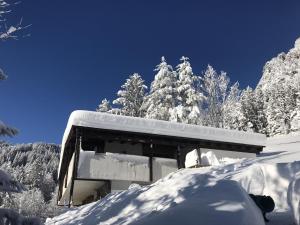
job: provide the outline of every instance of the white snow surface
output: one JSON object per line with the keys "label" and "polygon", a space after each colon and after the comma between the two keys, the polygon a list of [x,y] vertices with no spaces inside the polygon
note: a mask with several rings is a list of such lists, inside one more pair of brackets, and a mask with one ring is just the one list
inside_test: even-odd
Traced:
{"label": "white snow surface", "polygon": [[275,143],[273,138],[267,140],[269,144],[264,152],[259,157],[252,159],[238,159],[220,161],[220,165],[207,167],[188,169],[181,169],[150,185],[142,187],[135,185],[126,191],[110,194],[100,201],[72,209],[61,215],[47,220],[47,225],[60,224],[103,224],[107,225],[128,224],[165,224],[180,225],[184,224],[211,225],[240,225],[247,224],[252,225],[265,224],[258,208],[249,198],[247,193],[270,195],[274,200],[276,206],[274,212],[266,215],[270,220],[269,225],[292,225],[299,222],[300,183],[299,179],[300,167],[300,141],[289,141],[291,137],[277,137]]}

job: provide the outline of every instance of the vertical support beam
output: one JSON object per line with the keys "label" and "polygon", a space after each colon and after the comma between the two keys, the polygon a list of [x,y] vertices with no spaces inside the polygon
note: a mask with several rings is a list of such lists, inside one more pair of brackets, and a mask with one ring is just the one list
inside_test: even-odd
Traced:
{"label": "vertical support beam", "polygon": [[149,166],[150,172],[149,170],[150,179],[149,177],[151,183],[153,180],[153,145],[151,142],[150,147],[149,162]]}
{"label": "vertical support beam", "polygon": [[198,163],[199,165],[197,166],[201,166],[202,162],[201,161],[201,148],[199,148],[201,147],[197,148],[197,154],[199,159]]}
{"label": "vertical support beam", "polygon": [[179,144],[177,146],[176,156],[178,169],[181,169],[182,168],[181,159],[180,160],[181,156],[181,148]]}
{"label": "vertical support beam", "polygon": [[74,157],[73,168],[71,181],[70,194],[68,207],[70,208],[71,204],[72,199],[73,201],[74,184],[74,180],[76,179],[77,175],[79,155],[80,151],[81,141],[81,137],[79,128],[76,128],[75,133],[76,131],[75,138],[75,142]]}

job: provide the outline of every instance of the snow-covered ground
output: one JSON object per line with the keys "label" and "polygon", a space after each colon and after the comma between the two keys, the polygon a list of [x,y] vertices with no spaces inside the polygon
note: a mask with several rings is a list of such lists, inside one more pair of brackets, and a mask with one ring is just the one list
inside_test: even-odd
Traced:
{"label": "snow-covered ground", "polygon": [[125,224],[190,224],[217,225],[222,224],[235,225],[256,225],[265,224],[260,211],[249,197],[248,193],[272,196],[276,206],[274,211],[266,216],[270,219],[269,225],[291,225],[295,224],[294,220],[299,221],[299,202],[300,196],[299,192],[300,150],[300,136],[291,138],[283,137],[268,140],[268,145],[262,154],[254,159],[226,159],[218,165],[207,167],[188,169],[182,169],[171,174],[151,185],[142,187],[133,184],[127,191],[111,194],[100,201],[69,210],[63,214],[47,221],[47,225],[60,224],[104,224],[108,225]]}

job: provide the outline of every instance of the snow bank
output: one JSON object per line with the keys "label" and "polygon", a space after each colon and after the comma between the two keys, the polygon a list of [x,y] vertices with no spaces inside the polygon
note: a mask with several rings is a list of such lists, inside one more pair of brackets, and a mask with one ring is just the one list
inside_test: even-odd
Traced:
{"label": "snow bank", "polygon": [[288,191],[288,202],[290,207],[291,207],[293,214],[295,223],[298,225],[300,224],[300,173],[297,173],[293,181],[290,183]]}
{"label": "snow bank", "polygon": [[185,166],[186,168],[190,168],[195,166],[199,166],[200,165],[200,161],[199,152],[198,154],[197,149],[195,149],[187,153],[185,160]]}
{"label": "snow bank", "polygon": [[236,225],[263,225],[264,223],[261,213],[249,196],[240,186],[237,182],[229,180],[219,180],[210,175],[201,173],[201,169],[185,169],[173,173],[151,185],[143,187],[136,186],[125,191],[109,195],[101,201],[97,202],[81,207],[73,209],[59,216],[47,221],[47,225],[60,224],[104,224],[108,225],[127,224],[165,224],[180,225],[185,224],[196,225],[217,225],[221,224]]}
{"label": "snow bank", "polygon": [[[213,151],[209,151],[205,153],[201,153],[196,150],[198,149],[195,149],[188,153],[187,153],[185,161],[185,167],[188,168],[200,166],[215,166],[220,164],[219,161]],[[200,160],[199,154],[201,155],[201,159]]]}
{"label": "snow bank", "polygon": [[212,151],[208,151],[210,152],[202,153],[201,156],[201,165],[204,166],[216,166],[220,164],[219,161],[216,156]]}
{"label": "snow bank", "polygon": [[231,175],[227,174],[227,178],[238,181],[247,192],[259,195],[271,195],[275,202],[275,208],[278,209],[289,210],[288,200],[288,196],[287,196],[289,185],[291,181],[297,172],[300,172],[300,162],[295,162],[293,163],[286,163],[268,164],[264,164],[258,163],[244,168],[240,171]]}
{"label": "snow bank", "polygon": [[264,224],[258,209],[250,199],[246,193],[269,195],[274,199],[276,206],[275,211],[267,217],[272,219],[269,225],[284,225],[291,224],[290,207],[293,212],[295,220],[299,225],[300,215],[299,203],[300,199],[300,161],[294,161],[300,159],[299,143],[290,140],[298,137],[282,137],[281,141],[277,138],[268,140],[269,144],[259,157],[250,159],[224,159],[219,166],[180,170],[171,174],[151,185],[142,187],[135,185],[126,191],[109,195],[101,201],[77,208],[72,209],[65,213],[48,221],[47,225],[60,224],[147,224],[201,224],[207,225],[214,224],[228,224],[232,225],[251,224]]}

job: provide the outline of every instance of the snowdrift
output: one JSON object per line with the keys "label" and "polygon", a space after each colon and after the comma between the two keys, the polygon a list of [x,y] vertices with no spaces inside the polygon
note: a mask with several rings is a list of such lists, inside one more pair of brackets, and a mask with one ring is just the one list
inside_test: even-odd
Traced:
{"label": "snowdrift", "polygon": [[235,225],[250,224],[248,225],[265,224],[260,211],[247,194],[271,195],[276,205],[275,211],[268,216],[271,220],[270,225],[285,225],[292,224],[293,216],[296,223],[300,225],[300,166],[299,137],[270,139],[268,145],[260,156],[254,159],[228,159],[220,161],[220,165],[191,169],[182,169],[171,174],[151,185],[142,187],[133,184],[129,190],[109,195],[100,201],[77,208],[72,209],[61,215],[48,220],[46,224],[50,225],[59,224],[103,224],[107,225],[128,224],[170,224],[174,225],[191,224],[218,225],[222,224]]}
{"label": "snowdrift", "polygon": [[290,207],[291,207],[293,214],[295,223],[298,225],[300,224],[300,173],[297,173],[294,179],[289,186],[288,193],[288,202]]}
{"label": "snowdrift", "polygon": [[59,216],[47,221],[47,225],[54,224],[104,224],[108,225],[127,224],[190,224],[217,225],[222,224],[235,225],[233,224],[246,225],[263,225],[264,221],[260,211],[250,198],[247,193],[237,182],[229,180],[221,180],[217,179],[213,176],[203,173],[198,169],[184,169],[171,174],[155,183],[149,186],[141,187],[135,186],[126,191],[109,195],[101,201],[71,210]]}

